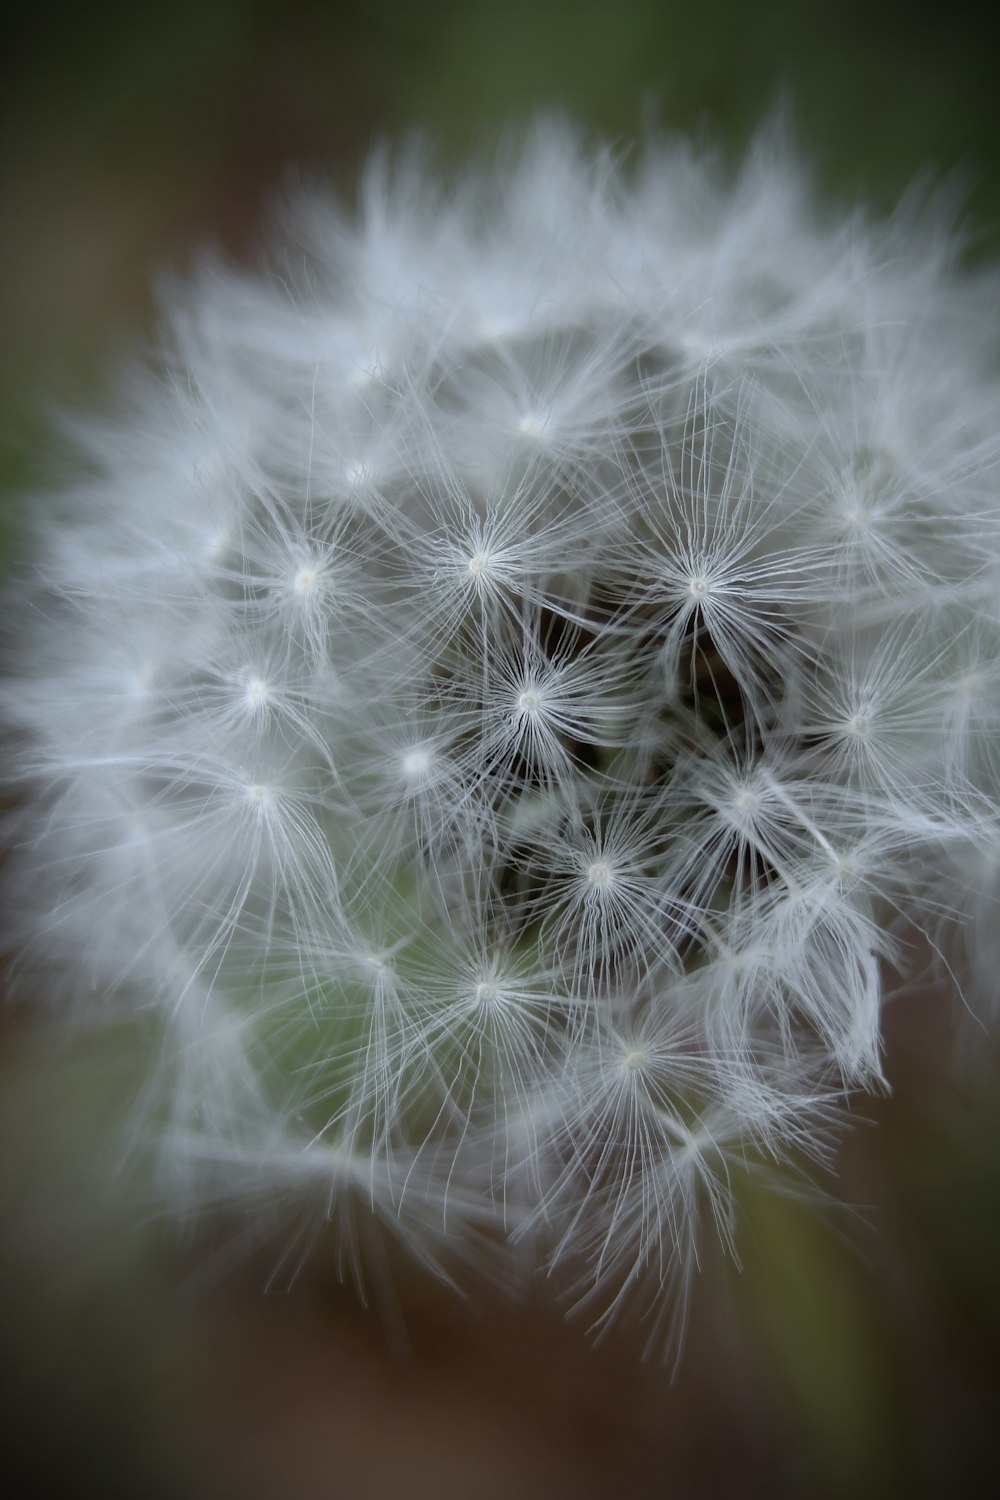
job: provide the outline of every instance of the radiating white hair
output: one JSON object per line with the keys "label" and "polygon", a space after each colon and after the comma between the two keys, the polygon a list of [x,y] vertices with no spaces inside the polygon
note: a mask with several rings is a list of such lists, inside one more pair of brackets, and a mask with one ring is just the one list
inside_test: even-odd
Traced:
{"label": "radiating white hair", "polygon": [[250,274],[213,263],[168,295],[160,361],[129,373],[111,416],[80,421],[78,476],[42,510],[36,566],[2,698],[20,776],[30,784],[9,897],[14,941],[89,1025],[144,1011],[163,1037],[133,1135],[156,1152],[158,1193],[181,1213],[237,1202],[268,1220],[334,1222],[342,1253],[359,1258],[380,1224],[437,1269],[495,1239],[572,1269],[571,1284],[600,1322],[636,1294],[673,1328],[703,1232],[730,1242],[740,1172],[827,1153],[838,1100],[881,1081],[880,1016],[887,976],[915,935],[952,954],[950,987],[987,1018],[1000,864],[1000,451],[994,278],[956,271],[954,236],[931,215],[828,223],[816,210],[791,151],[764,137],[735,177],[686,147],[652,142],[631,169],[548,121],[486,168],[442,183],[419,151],[371,162],[356,215],[314,190],[285,203],[273,267]]}

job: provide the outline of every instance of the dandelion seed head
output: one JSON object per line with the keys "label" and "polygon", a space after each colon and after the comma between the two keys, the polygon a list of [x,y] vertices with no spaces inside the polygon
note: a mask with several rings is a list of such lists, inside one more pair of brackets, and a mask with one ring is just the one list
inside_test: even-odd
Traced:
{"label": "dandelion seed head", "polygon": [[164,373],[136,371],[114,416],[75,423],[83,461],[60,495],[39,503],[36,576],[13,594],[9,681],[0,691],[25,808],[0,909],[23,968],[98,1028],[133,1009],[159,1036],[127,1136],[168,1212],[306,1231],[362,1283],[391,1237],[449,1280],[459,1259],[508,1254],[511,1273],[562,1270],[601,1324],[638,1305],[657,1327],[678,1318],[705,1236],[733,1252],[740,1175],[782,1175],[789,1159],[827,1161],[840,1101],[885,1082],[882,1008],[924,933],[940,992],[983,1026],[995,1024],[1000,825],[1000,383],[991,318],[996,273],[964,274],[940,223],[930,235],[860,217],[828,232],[792,152],[769,137],[730,181],[694,151],[653,139],[633,162],[548,120],[481,171],[444,184],[420,151],[375,154],[352,214],[312,188],[286,200],[278,274],[221,268],[166,295]]}

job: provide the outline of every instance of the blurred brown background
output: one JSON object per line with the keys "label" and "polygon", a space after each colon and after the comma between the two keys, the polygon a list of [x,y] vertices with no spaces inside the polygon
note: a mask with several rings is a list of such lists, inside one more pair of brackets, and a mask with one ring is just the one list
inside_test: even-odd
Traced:
{"label": "blurred brown background", "polygon": [[[951,1067],[955,1038],[935,995],[904,999],[887,1015],[892,1099],[866,1102],[845,1144],[835,1191],[860,1212],[821,1217],[778,1198],[745,1203],[743,1272],[705,1265],[680,1378],[638,1358],[642,1335],[624,1328],[596,1353],[540,1287],[535,1306],[511,1310],[481,1287],[467,1304],[401,1275],[398,1313],[364,1312],[319,1259],[292,1292],[261,1293],[271,1265],[264,1251],[240,1259],[178,1244],[108,1189],[114,1133],[142,1062],[126,1039],[70,1039],[23,998],[0,1027],[0,1408],[9,1429],[4,1466],[16,1497],[100,1487],[110,1496],[450,1497],[936,1495],[977,1492],[992,1464],[1000,1350],[1000,1159],[996,1049],[977,1043],[961,1069]],[[0,333],[0,540],[12,568],[23,553],[23,519],[53,454],[49,410],[99,393],[120,352],[152,333],[156,275],[183,267],[207,238],[252,259],[270,195],[289,170],[318,168],[348,194],[371,142],[423,127],[454,157],[540,106],[561,108],[625,140],[646,120],[705,132],[737,154],[756,122],[784,95],[827,192],[886,208],[925,166],[962,184],[970,258],[1000,249],[1000,136],[992,38],[987,7],[727,0],[700,7],[674,0],[439,0],[270,5],[243,0],[175,0],[165,8],[54,3],[7,6],[0,94]]]}

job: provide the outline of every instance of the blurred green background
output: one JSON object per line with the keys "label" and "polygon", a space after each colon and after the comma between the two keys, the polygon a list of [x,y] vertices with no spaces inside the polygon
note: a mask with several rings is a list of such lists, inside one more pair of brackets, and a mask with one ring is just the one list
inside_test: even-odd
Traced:
{"label": "blurred green background", "polygon": [[[136,1083],[136,1054],[125,1041],[67,1041],[26,1006],[10,1008],[0,1033],[0,1338],[0,1407],[12,1427],[7,1452],[18,1495],[101,1485],[109,1495],[418,1497],[651,1496],[941,1495],[976,1492],[993,1465],[1000,1351],[1000,1115],[995,1047],[952,1069],[953,1038],[936,996],[908,996],[887,1017],[893,1098],[867,1103],[844,1148],[836,1191],[861,1212],[823,1220],[785,1200],[747,1201],[742,1275],[705,1266],[680,1379],[638,1360],[636,1339],[624,1330],[596,1354],[544,1304],[510,1313],[480,1294],[469,1308],[403,1278],[399,1293],[411,1354],[394,1354],[383,1323],[315,1268],[293,1295],[261,1297],[266,1264],[184,1253],[107,1191],[113,1125]],[[206,238],[252,259],[272,193],[295,169],[319,169],[348,194],[372,141],[424,128],[452,159],[541,107],[562,109],[625,142],[648,122],[701,133],[737,157],[757,122],[784,100],[821,185],[835,202],[863,197],[885,211],[924,169],[960,189],[970,259],[1000,250],[1000,115],[990,9],[958,4],[921,10],[910,3],[630,0],[434,0],[272,5],[244,0],[175,0],[167,7],[54,3],[7,6],[0,94],[0,175],[4,229],[0,251],[0,543],[12,568],[23,553],[23,521],[53,456],[51,408],[94,398],[122,352],[152,334],[156,276],[185,266]]]}

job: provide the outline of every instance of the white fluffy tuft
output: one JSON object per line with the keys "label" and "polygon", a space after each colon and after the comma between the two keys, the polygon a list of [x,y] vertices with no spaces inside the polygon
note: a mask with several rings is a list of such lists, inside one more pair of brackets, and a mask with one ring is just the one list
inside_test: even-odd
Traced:
{"label": "white fluffy tuft", "polygon": [[289,204],[280,275],[264,278],[215,266],[170,297],[162,368],[131,375],[115,417],[77,424],[85,462],[41,529],[35,590],[2,696],[20,778],[33,787],[10,891],[16,941],[93,1020],[143,1007],[163,1033],[137,1133],[156,1149],[160,1192],[181,1213],[227,1202],[314,1225],[332,1217],[343,1258],[363,1261],[375,1227],[389,1229],[437,1271],[458,1237],[477,1260],[490,1217],[494,1239],[571,1270],[577,1297],[602,1324],[645,1287],[661,1328],[683,1326],[682,1298],[707,1232],[731,1247],[741,1172],[826,1152],[836,1100],[883,1081],[880,1024],[888,968],[914,928],[948,956],[973,1010],[995,982],[1000,809],[1000,385],[980,277],[966,284],[933,235],[925,248],[898,225],[821,229],[792,158],[762,144],[733,184],[689,150],[653,143],[631,176],[564,126],[542,125],[495,165],[444,190],[418,152],[369,168],[356,217],[309,193]]}

